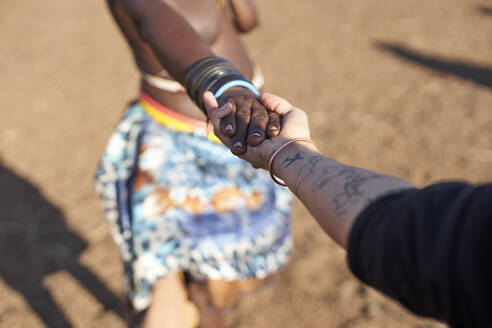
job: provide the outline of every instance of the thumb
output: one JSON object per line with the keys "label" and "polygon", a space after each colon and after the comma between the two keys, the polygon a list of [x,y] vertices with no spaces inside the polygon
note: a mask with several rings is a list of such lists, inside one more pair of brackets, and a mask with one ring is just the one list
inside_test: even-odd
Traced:
{"label": "thumb", "polygon": [[262,102],[268,110],[275,112],[280,115],[282,116],[286,114],[290,111],[291,111],[293,107],[289,102],[282,98],[278,96],[268,93],[266,93],[266,92],[262,94],[261,99]]}
{"label": "thumb", "polygon": [[218,108],[218,103],[212,92],[208,91],[203,94],[204,105],[207,112],[207,116],[210,117],[213,110]]}
{"label": "thumb", "polygon": [[219,136],[220,134],[220,120],[227,115],[232,112],[232,106],[230,103],[226,103],[223,107],[218,108],[218,104],[217,100],[213,94],[209,90],[203,94],[204,106],[206,110],[208,118],[210,119],[214,127],[215,134]]}
{"label": "thumb", "polygon": [[218,109],[218,104],[217,100],[213,94],[209,91],[208,91],[203,94],[204,105],[207,112],[207,116],[212,120],[216,119],[220,119],[229,114],[232,110],[232,106],[228,103],[223,106],[219,108]]}

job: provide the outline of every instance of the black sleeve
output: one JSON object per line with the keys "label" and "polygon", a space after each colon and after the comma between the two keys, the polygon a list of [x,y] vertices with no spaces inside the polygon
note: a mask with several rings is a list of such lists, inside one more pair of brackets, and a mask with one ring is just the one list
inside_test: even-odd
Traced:
{"label": "black sleeve", "polygon": [[410,310],[418,314],[443,320],[455,327],[492,327],[492,184],[475,187],[464,183],[443,183],[430,186],[421,190],[413,189],[404,190],[378,199],[362,212],[355,222],[350,234],[348,249],[348,260],[351,271],[362,281],[372,286],[398,301]]}

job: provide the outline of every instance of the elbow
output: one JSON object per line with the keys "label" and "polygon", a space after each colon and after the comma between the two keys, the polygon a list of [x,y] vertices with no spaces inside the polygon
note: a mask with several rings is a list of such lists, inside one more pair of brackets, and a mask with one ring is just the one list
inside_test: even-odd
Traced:
{"label": "elbow", "polygon": [[245,33],[250,31],[259,25],[258,17],[256,8],[253,1],[249,0],[230,0],[229,4],[232,11],[233,19],[237,30],[242,33]]}
{"label": "elbow", "polygon": [[252,16],[238,18],[237,22],[236,23],[237,30],[242,33],[246,33],[249,32],[255,28],[259,25],[259,22],[256,15],[250,15]]}

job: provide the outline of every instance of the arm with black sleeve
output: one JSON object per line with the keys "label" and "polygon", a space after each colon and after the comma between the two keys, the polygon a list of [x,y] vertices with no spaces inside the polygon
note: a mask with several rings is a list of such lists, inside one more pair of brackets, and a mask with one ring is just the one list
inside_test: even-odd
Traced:
{"label": "arm with black sleeve", "polygon": [[[258,146],[249,148],[242,158],[261,168],[268,169],[272,177],[277,176],[299,199],[327,234],[342,247],[348,250],[348,262],[351,270],[359,279],[395,299],[415,313],[446,321],[454,327],[492,327],[492,237],[492,183],[476,186],[464,183],[442,183],[419,189],[403,179],[344,164],[321,154],[310,138],[309,126],[306,113],[276,95],[264,93],[261,98],[267,109],[277,112],[282,118],[282,130],[278,136],[267,140]],[[231,109],[226,105],[219,108],[215,98],[209,93],[205,93],[204,100],[210,117],[216,122]],[[216,126],[216,134],[226,146],[230,146],[229,138],[221,134]]]}
{"label": "arm with black sleeve", "polygon": [[398,301],[413,312],[447,322],[453,327],[492,327],[492,264],[491,260],[492,248],[492,185],[473,186],[465,183],[440,183],[420,190],[410,189],[384,196],[375,201],[360,214],[353,225],[348,244],[348,260],[350,268],[358,278]]}

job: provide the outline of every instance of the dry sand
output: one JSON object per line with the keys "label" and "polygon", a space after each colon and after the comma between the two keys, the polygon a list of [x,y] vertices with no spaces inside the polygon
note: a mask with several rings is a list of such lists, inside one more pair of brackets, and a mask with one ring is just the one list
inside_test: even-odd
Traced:
{"label": "dry sand", "polygon": [[[122,268],[91,182],[98,158],[125,104],[137,95],[138,76],[127,48],[107,12],[103,1],[61,0],[41,1],[1,0],[0,9],[0,327],[44,327],[43,319],[51,327],[124,327],[115,309],[123,292]],[[488,0],[345,1],[341,0],[267,0],[257,1],[263,26],[245,39],[255,59],[262,67],[266,76],[268,90],[283,96],[308,112],[315,139],[325,153],[339,160],[406,178],[420,186],[446,179],[465,179],[474,182],[492,180],[492,2]],[[229,327],[439,327],[435,322],[421,320],[354,279],[346,267],[344,252],[326,237],[300,204],[296,202],[294,222],[295,248],[290,266],[278,276],[275,286],[244,299],[228,317]]]}

